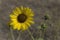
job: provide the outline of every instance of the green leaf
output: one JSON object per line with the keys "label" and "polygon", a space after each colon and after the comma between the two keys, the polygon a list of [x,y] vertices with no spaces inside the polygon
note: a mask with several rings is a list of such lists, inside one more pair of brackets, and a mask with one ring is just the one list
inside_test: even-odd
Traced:
{"label": "green leaf", "polygon": [[39,40],[45,40],[42,38],[38,38],[40,39],[36,39]]}

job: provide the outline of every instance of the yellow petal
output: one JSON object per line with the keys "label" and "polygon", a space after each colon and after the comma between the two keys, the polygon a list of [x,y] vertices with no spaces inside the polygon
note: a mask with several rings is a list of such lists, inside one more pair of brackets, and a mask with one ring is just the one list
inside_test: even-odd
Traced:
{"label": "yellow petal", "polygon": [[11,21],[18,21],[15,19],[11,19]]}
{"label": "yellow petal", "polygon": [[17,16],[19,15],[16,9],[13,11],[13,14]]}
{"label": "yellow petal", "polygon": [[29,22],[26,22],[26,24],[30,27],[31,26]]}
{"label": "yellow petal", "polygon": [[21,12],[20,8],[16,7],[18,14],[21,14]]}
{"label": "yellow petal", "polygon": [[32,21],[28,21],[33,24],[35,23]]}
{"label": "yellow petal", "polygon": [[10,16],[11,19],[17,18],[15,17],[18,17],[12,14]]}
{"label": "yellow petal", "polygon": [[23,24],[22,25],[22,30],[26,30],[28,28],[27,25]]}
{"label": "yellow petal", "polygon": [[13,28],[13,29],[17,29],[18,25],[19,24],[15,24]]}
{"label": "yellow petal", "polygon": [[14,30],[18,28],[17,27],[13,27]]}
{"label": "yellow petal", "polygon": [[23,9],[26,11],[26,8]]}
{"label": "yellow petal", "polygon": [[33,20],[33,18],[32,17],[28,17],[28,20]]}
{"label": "yellow petal", "polygon": [[10,25],[14,25],[18,23],[16,21],[12,21],[10,24]]}
{"label": "yellow petal", "polygon": [[14,25],[13,21],[12,23],[11,21],[10,25]]}
{"label": "yellow petal", "polygon": [[32,14],[31,12],[30,16],[34,16],[33,12]]}
{"label": "yellow petal", "polygon": [[34,16],[33,12],[29,9],[27,9],[25,13],[26,13],[27,17],[29,15],[30,16]]}
{"label": "yellow petal", "polygon": [[31,9],[27,7],[26,10],[27,12],[31,13],[33,11]]}
{"label": "yellow petal", "polygon": [[21,6],[21,10],[23,10],[23,6]]}
{"label": "yellow petal", "polygon": [[18,30],[22,29],[21,28],[21,24],[18,24]]}
{"label": "yellow petal", "polygon": [[30,20],[27,20],[28,22],[34,24],[34,21]]}

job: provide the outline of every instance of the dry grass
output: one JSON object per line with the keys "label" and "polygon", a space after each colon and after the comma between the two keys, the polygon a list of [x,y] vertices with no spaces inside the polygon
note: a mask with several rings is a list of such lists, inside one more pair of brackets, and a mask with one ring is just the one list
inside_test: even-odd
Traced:
{"label": "dry grass", "polygon": [[[9,15],[15,7],[23,5],[24,6],[32,8],[35,14],[34,18],[35,24],[30,27],[29,29],[32,34],[30,35],[28,31],[27,30],[23,32],[20,32],[20,40],[32,40],[31,36],[32,35],[34,38],[34,40],[60,40],[60,0],[0,0],[0,40],[12,40],[11,38],[10,31],[11,33],[10,29],[11,28],[9,28],[7,23],[9,22]],[[42,23],[44,23],[48,26],[45,31],[41,31],[39,28],[39,26],[40,28]],[[14,30],[13,32],[14,36],[15,39],[14,40],[16,39],[17,39],[17,38],[19,34],[18,35],[19,31]],[[46,13],[47,15],[48,13],[49,17],[52,17],[49,19],[45,20],[44,17]]]}

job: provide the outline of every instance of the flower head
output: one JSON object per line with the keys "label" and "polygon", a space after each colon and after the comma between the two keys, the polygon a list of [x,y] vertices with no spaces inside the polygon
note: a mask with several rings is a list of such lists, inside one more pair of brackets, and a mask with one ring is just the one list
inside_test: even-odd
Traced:
{"label": "flower head", "polygon": [[33,23],[34,23],[33,18],[34,15],[32,10],[30,8],[26,7],[26,8],[22,6],[20,7],[16,7],[14,11],[13,9],[13,11],[10,15],[10,19],[11,19],[10,25],[12,25],[12,28],[18,30],[24,30],[28,29],[29,26],[30,28],[30,24]]}

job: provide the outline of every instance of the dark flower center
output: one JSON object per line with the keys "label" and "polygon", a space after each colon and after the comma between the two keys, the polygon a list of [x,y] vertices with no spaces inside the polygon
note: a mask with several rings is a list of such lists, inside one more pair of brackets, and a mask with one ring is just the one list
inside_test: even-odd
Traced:
{"label": "dark flower center", "polygon": [[23,23],[26,21],[27,17],[25,14],[20,14],[20,16],[19,14],[17,18],[18,22]]}

